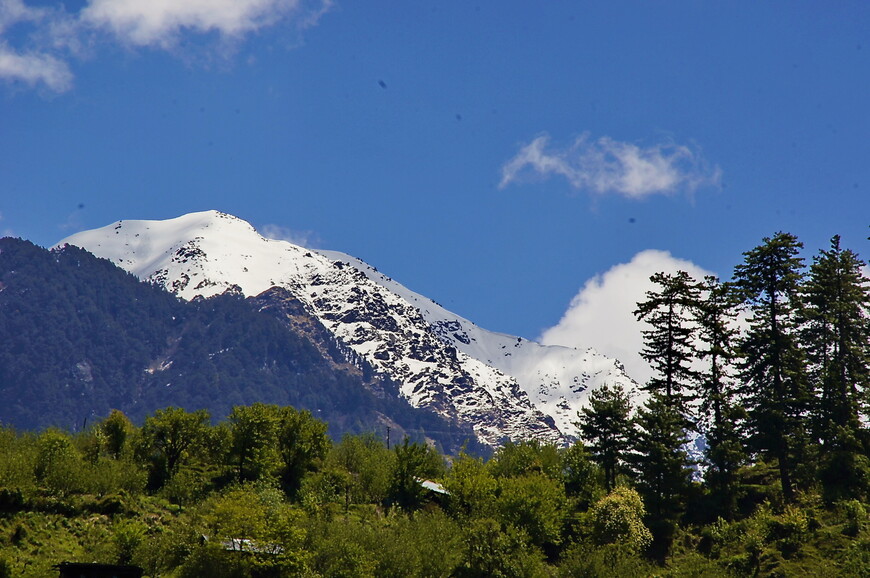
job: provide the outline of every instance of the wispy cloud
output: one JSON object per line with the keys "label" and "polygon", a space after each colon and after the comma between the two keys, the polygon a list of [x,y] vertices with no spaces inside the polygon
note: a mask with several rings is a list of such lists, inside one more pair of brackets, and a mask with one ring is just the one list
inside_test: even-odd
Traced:
{"label": "wispy cloud", "polygon": [[80,12],[67,13],[60,4],[51,8],[34,8],[19,0],[0,0],[0,79],[32,86],[41,85],[55,92],[62,92],[71,88],[74,79],[68,60],[85,52],[85,48],[107,41],[131,47],[145,47],[179,52],[185,38],[199,35],[209,43],[214,40],[219,53],[225,55],[227,45],[235,46],[250,35],[268,27],[287,24],[301,30],[315,25],[332,6],[332,0],[88,0]]}
{"label": "wispy cloud", "polygon": [[605,354],[619,359],[624,365],[628,374],[639,383],[644,383],[653,375],[650,367],[639,354],[643,345],[642,331],[647,325],[636,320],[633,314],[637,303],[645,299],[646,291],[657,288],[648,278],[658,272],[675,273],[682,269],[698,280],[711,273],[689,261],[673,257],[669,252],[657,250],[645,250],[635,255],[630,262],[616,265],[606,272],[587,281],[572,300],[561,320],[554,326],[544,331],[538,340],[544,344],[583,348],[592,347]]}
{"label": "wispy cloud", "polygon": [[543,134],[522,147],[518,153],[502,167],[501,189],[529,177],[546,178],[554,175],[564,177],[573,188],[599,194],[616,194],[631,198],[642,198],[657,194],[670,194],[682,191],[691,192],[706,186],[718,187],[721,179],[721,168],[708,164],[697,147],[670,143],[662,143],[644,147],[631,143],[621,142],[605,136],[592,140],[588,134],[581,135],[571,145],[563,147],[551,146],[549,135]]}
{"label": "wispy cloud", "polygon": [[319,245],[319,239],[316,233],[312,231],[298,231],[277,225],[273,224],[268,224],[259,228],[258,230],[262,236],[269,239],[287,241],[305,248],[317,248]]}
{"label": "wispy cloud", "polygon": [[29,53],[21,54],[17,53],[4,44],[0,44],[0,78],[10,81],[22,82],[31,87],[42,85],[55,92],[64,92],[70,89],[73,83],[73,75],[68,66],[65,62],[49,54],[41,53]]}
{"label": "wispy cloud", "polygon": [[49,46],[42,47],[40,42],[28,41],[25,49],[13,47],[6,39],[13,28],[29,27],[32,33],[25,35],[28,40],[42,27],[51,27],[52,20],[60,18],[57,11],[46,8],[37,8],[28,6],[21,0],[0,0],[0,80],[23,83],[29,87],[44,86],[55,92],[67,91],[72,85],[72,74],[68,66],[63,60],[52,54]]}

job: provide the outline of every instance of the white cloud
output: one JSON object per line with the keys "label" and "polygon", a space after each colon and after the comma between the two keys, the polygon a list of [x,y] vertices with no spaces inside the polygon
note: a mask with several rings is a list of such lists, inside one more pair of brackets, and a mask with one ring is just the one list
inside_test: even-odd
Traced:
{"label": "white cloud", "polygon": [[669,252],[657,250],[646,250],[635,255],[629,263],[618,264],[603,274],[589,280],[572,300],[566,312],[558,324],[544,331],[539,339],[542,344],[561,345],[580,348],[592,347],[600,352],[618,359],[625,365],[627,373],[639,383],[645,383],[652,375],[649,365],[639,356],[643,343],[641,331],[646,324],[637,321],[632,313],[636,308],[636,304],[645,299],[646,291],[655,289],[654,284],[649,281],[649,277],[658,272],[674,273],[679,270],[685,271],[698,280],[711,273],[689,261],[673,257]]}
{"label": "white cloud", "polygon": [[0,0],[0,33],[20,22],[37,21],[43,18],[46,11],[43,9],[38,9],[25,5],[22,0]]}
{"label": "white cloud", "polygon": [[[127,45],[177,51],[183,36],[199,35],[205,37],[208,43],[216,38],[219,42],[211,44],[221,56],[248,36],[265,28],[291,22],[297,30],[313,27],[332,6],[332,0],[89,0],[79,12],[67,13],[61,5],[53,8],[35,8],[27,5],[21,0],[0,0],[0,79],[23,82],[30,86],[41,84],[56,92],[66,91],[72,86],[73,76],[67,61],[90,52],[99,41],[107,39]],[[14,27],[16,35],[10,35]]]}
{"label": "white cloud", "polygon": [[268,239],[287,241],[299,246],[307,248],[315,248],[319,245],[319,241],[315,232],[311,231],[296,231],[277,225],[271,224],[267,224],[258,229],[261,235]]}
{"label": "white cloud", "polygon": [[21,54],[15,52],[5,45],[0,44],[0,78],[10,81],[22,82],[31,87],[41,84],[55,92],[63,92],[72,88],[73,76],[67,64],[63,61],[48,54],[33,53]]}
{"label": "white cloud", "polygon": [[215,32],[225,37],[237,38],[272,24],[302,9],[302,0],[92,0],[82,14],[83,20],[95,26],[108,29],[124,42],[142,46],[154,46],[166,48],[175,44],[177,37],[184,31],[203,33]]}
{"label": "white cloud", "polygon": [[572,145],[563,148],[551,147],[549,135],[543,134],[521,148],[518,154],[502,167],[501,189],[521,179],[528,173],[544,179],[552,175],[564,177],[573,188],[600,194],[617,194],[632,198],[641,198],[656,194],[669,194],[681,191],[691,192],[703,186],[719,186],[722,170],[717,166],[710,167],[696,147],[666,143],[644,147],[614,140],[605,136],[592,141],[587,133],[577,138]]}

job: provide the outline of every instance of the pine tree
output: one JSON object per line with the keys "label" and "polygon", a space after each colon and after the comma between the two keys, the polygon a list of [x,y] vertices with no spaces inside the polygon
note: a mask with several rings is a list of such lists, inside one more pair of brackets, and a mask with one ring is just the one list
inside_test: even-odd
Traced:
{"label": "pine tree", "polygon": [[722,513],[727,519],[734,513],[736,497],[735,474],[737,469],[746,457],[738,430],[741,411],[734,405],[735,387],[733,380],[733,367],[736,356],[735,346],[738,332],[735,326],[738,301],[731,287],[721,283],[716,277],[706,276],[703,283],[703,296],[697,304],[695,320],[698,326],[699,358],[707,363],[705,369],[698,373],[698,388],[702,418],[705,424],[707,447],[705,454],[709,467],[706,473],[706,478],[715,498],[720,502]]}
{"label": "pine tree", "polygon": [[864,405],[870,382],[870,319],[867,314],[870,303],[870,289],[861,269],[864,264],[853,251],[841,249],[839,235],[831,239],[831,248],[815,257],[803,292],[806,305],[804,312],[805,326],[801,334],[806,347],[810,379],[819,398],[816,427],[823,444],[831,443],[835,425],[845,425],[856,431],[860,428],[859,414]]}
{"label": "pine tree", "polygon": [[744,263],[735,267],[734,282],[752,315],[749,330],[740,344],[744,404],[747,410],[753,448],[777,459],[783,495],[788,502],[794,500],[794,476],[796,465],[806,460],[806,416],[808,397],[802,352],[799,346],[797,323],[801,305],[799,291],[802,278],[803,260],[797,255],[803,245],[791,234],[779,232],[771,238],[764,238],[762,244],[744,254]]}
{"label": "pine tree", "polygon": [[685,448],[687,440],[684,416],[662,395],[655,392],[638,412],[635,422],[637,426],[634,436],[632,465],[637,481],[637,487],[647,507],[651,529],[654,537],[653,554],[662,559],[667,551],[679,518],[685,508],[691,483],[691,463]]}
{"label": "pine tree", "polygon": [[675,515],[682,506],[682,501],[691,478],[690,460],[684,448],[687,441],[681,415],[671,406],[663,396],[654,394],[638,412],[636,420],[637,427],[634,440],[632,465],[638,479],[638,484],[651,514],[658,517],[669,518]]}
{"label": "pine tree", "polygon": [[693,344],[695,329],[692,323],[692,310],[698,299],[699,285],[686,271],[680,271],[675,274],[657,273],[649,279],[661,288],[657,291],[647,291],[645,301],[639,303],[634,313],[638,320],[646,321],[651,327],[643,331],[644,348],[640,355],[654,368],[655,374],[644,387],[648,391],[661,394],[665,402],[671,405],[683,416],[688,419],[688,405],[694,398],[692,386],[696,379],[692,364],[696,354]]}
{"label": "pine tree", "polygon": [[590,394],[588,407],[582,408],[578,414],[579,420],[577,424],[582,438],[586,443],[593,458],[603,470],[607,493],[614,489],[617,477],[623,467],[625,456],[629,446],[629,436],[631,432],[631,423],[630,419],[631,405],[628,395],[620,385],[612,386],[605,385]]}
{"label": "pine tree", "polygon": [[870,320],[867,313],[870,302],[870,289],[862,272],[863,263],[853,251],[841,249],[839,236],[833,236],[829,250],[821,252],[814,260],[803,294],[806,305],[803,315],[805,322],[801,335],[807,352],[809,377],[816,398],[812,412],[814,431],[822,444],[820,476],[829,498],[862,497],[870,487],[870,467],[866,455],[868,447],[867,433],[860,420],[870,383]]}

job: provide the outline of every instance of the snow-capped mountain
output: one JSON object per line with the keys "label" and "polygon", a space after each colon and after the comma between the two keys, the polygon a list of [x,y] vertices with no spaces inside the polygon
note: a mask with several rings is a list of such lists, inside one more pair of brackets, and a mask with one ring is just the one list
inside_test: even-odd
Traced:
{"label": "snow-capped mountain", "polygon": [[276,286],[290,291],[337,339],[401,385],[401,393],[414,407],[425,407],[454,420],[471,424],[482,442],[495,446],[504,438],[563,442],[575,433],[572,423],[591,390],[606,383],[619,383],[631,390],[635,385],[617,361],[593,351],[543,345],[483,329],[396,282],[360,260],[339,252],[310,250],[288,242],[263,238],[248,222],[217,211],[205,211],[163,221],[121,221],[99,229],[78,233],[58,243],[79,246],[122,267],[141,279],[160,284],[183,299],[205,298],[231,291],[254,297]]}

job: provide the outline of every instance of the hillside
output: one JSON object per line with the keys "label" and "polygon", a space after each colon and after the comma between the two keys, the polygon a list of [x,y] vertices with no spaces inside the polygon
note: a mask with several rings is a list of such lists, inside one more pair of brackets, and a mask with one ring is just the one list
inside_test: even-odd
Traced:
{"label": "hillside", "polygon": [[280,289],[251,300],[232,293],[183,302],[154,284],[144,283],[110,263],[72,245],[49,251],[25,241],[5,237],[0,242],[0,342],[6,344],[0,351],[0,423],[23,429],[37,429],[52,425],[77,430],[116,407],[138,421],[155,409],[169,405],[209,410],[215,419],[224,418],[235,405],[262,402],[297,406],[328,422],[334,438],[346,432],[377,431],[385,434],[388,426],[398,440],[405,432],[415,439],[429,438],[454,451],[467,441],[476,446],[472,430],[428,412],[415,409],[398,396],[398,386],[373,370],[365,360],[354,356],[351,364],[344,349],[300,303]]}

